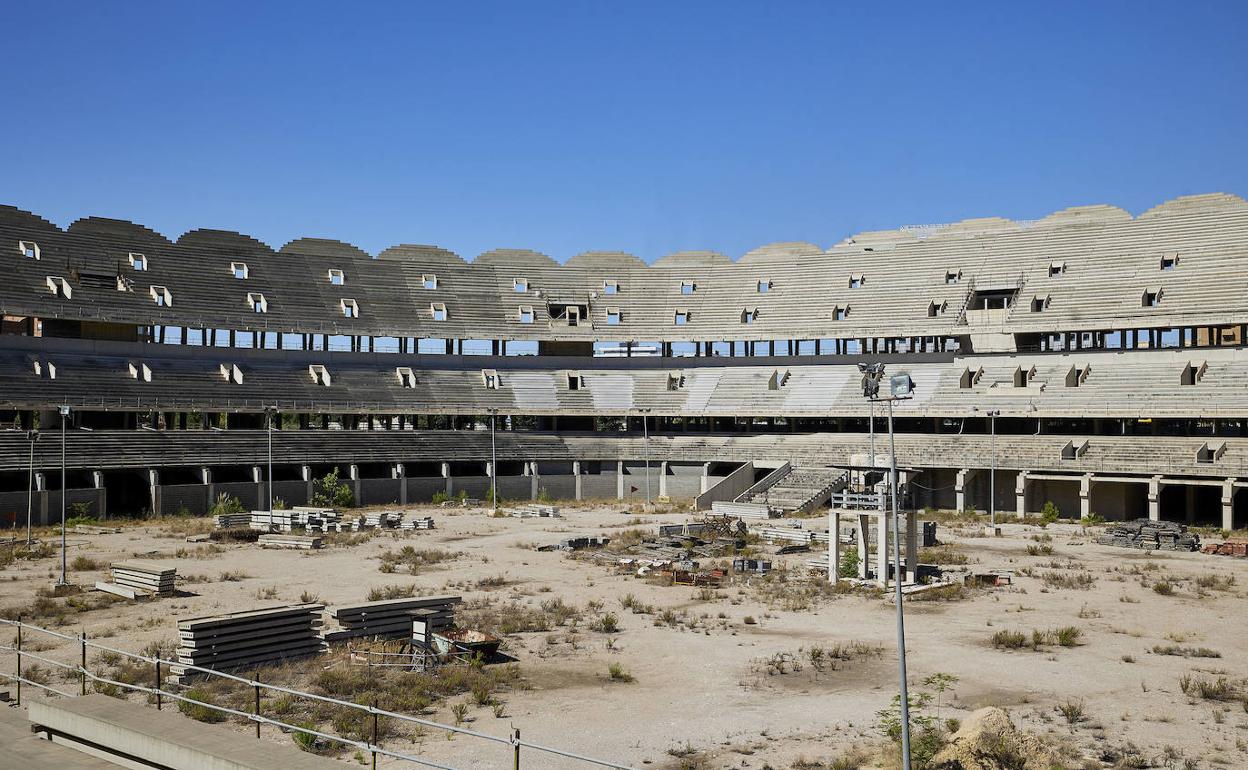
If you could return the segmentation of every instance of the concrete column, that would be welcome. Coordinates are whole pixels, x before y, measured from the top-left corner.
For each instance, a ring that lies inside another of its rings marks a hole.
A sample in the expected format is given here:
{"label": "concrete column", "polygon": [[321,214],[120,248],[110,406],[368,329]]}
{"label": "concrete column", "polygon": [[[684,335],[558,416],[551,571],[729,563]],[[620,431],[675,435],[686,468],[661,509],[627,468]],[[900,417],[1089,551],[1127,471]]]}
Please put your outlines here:
{"label": "concrete column", "polygon": [[[161,498],[159,480],[159,472],[154,469],[148,469],[148,479],[151,504],[151,511],[154,516],[159,516],[161,512]],[[61,490],[61,494],[65,495],[65,490]]]}
{"label": "concrete column", "polygon": [[1081,519],[1087,519],[1091,514],[1090,498],[1093,479],[1093,474],[1089,473],[1083,475],[1080,479],[1080,488],[1079,492],[1080,500],[1080,513]]}
{"label": "concrete column", "polygon": [[256,492],[257,500],[255,510],[267,510],[267,498],[262,466],[254,465],[252,469],[253,482],[256,486]]}
{"label": "concrete column", "polygon": [[869,554],[868,547],[868,530],[871,517],[867,515],[860,514],[856,517],[858,519],[856,536],[858,553],[858,575],[860,579],[865,580],[868,576]]}
{"label": "concrete column", "polygon": [[93,487],[96,491],[96,498],[97,516],[101,519],[107,518],[107,496],[104,481],[103,473],[100,471],[92,471],[92,478]]}
{"label": "concrete column", "polygon": [[405,466],[401,463],[395,463],[392,467],[392,477],[399,481],[399,505],[407,506],[407,485],[405,477]]}
{"label": "concrete column", "polygon": [[886,588],[888,584],[888,530],[883,513],[877,519],[878,524],[876,541],[877,553],[877,583]]}
{"label": "concrete column", "polygon": [[840,511],[832,510],[829,514],[829,544],[828,548],[829,568],[828,581],[835,584],[839,579],[840,557],[840,544],[839,540],[840,518]]}
{"label": "concrete column", "polygon": [[1190,525],[1195,523],[1196,496],[1196,486],[1189,483],[1186,487],[1186,492],[1185,519],[1186,523]]}
{"label": "concrete column", "polygon": [[1160,503],[1161,475],[1155,475],[1149,479],[1147,496],[1148,504],[1148,518],[1153,521],[1160,521]]}
{"label": "concrete column", "polygon": [[710,463],[703,463],[700,481],[699,494],[704,493],[710,488],[709,472],[711,465]]}
{"label": "concrete column", "polygon": [[536,500],[538,496],[540,487],[540,476],[537,462],[531,462],[527,464],[530,480],[530,500]]}
{"label": "concrete column", "polygon": [[906,536],[904,545],[906,569],[905,574],[905,580],[912,584],[917,582],[917,567],[918,563],[917,550],[917,512],[909,509],[906,513]]}
{"label": "concrete column", "polygon": [[1021,518],[1025,516],[1027,511],[1027,493],[1030,481],[1027,471],[1020,471],[1016,477],[1015,494],[1016,492],[1016,513]]}
{"label": "concrete column", "polygon": [[[361,483],[359,473],[358,465],[352,463],[349,467],[349,477],[352,483],[353,496],[357,506],[363,504],[361,493]],[[370,423],[371,425],[371,416]]]}
{"label": "concrete column", "polygon": [[445,493],[449,498],[453,493],[453,481],[449,463],[443,462],[441,465],[441,474],[445,481]]}
{"label": "concrete column", "polygon": [[301,465],[301,479],[305,482],[306,488],[305,496],[310,506],[313,496],[313,484],[311,468],[307,465]]}
{"label": "concrete column", "polygon": [[960,512],[966,509],[966,502],[965,487],[971,473],[970,469],[962,469],[957,472],[955,480],[956,509]]}
{"label": "concrete column", "polygon": [[625,486],[624,465],[624,461],[617,461],[617,499],[624,499],[625,495]]}
{"label": "concrete column", "polygon": [[1233,514],[1234,486],[1235,478],[1228,478],[1223,481],[1221,498],[1222,510],[1222,528],[1229,531],[1234,528]]}
{"label": "concrete column", "polygon": [[665,498],[668,494],[667,489],[667,477],[668,461],[663,461],[659,464],[660,476],[658,486],[658,495]]}
{"label": "concrete column", "polygon": [[574,496],[577,501],[581,501],[583,496],[582,483],[582,467],[580,461],[573,461],[574,487]]}

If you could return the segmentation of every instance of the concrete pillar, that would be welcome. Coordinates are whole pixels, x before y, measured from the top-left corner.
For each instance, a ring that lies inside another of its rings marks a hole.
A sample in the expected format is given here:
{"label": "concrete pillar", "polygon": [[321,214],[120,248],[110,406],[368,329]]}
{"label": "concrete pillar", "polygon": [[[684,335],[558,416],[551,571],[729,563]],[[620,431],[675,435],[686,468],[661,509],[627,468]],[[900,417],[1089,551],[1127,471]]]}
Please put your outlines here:
{"label": "concrete pillar", "polygon": [[829,537],[828,556],[829,570],[828,579],[830,583],[835,583],[839,580],[840,562],[840,544],[839,540],[840,520],[840,513],[836,509],[829,512]]}
{"label": "concrete pillar", "polygon": [[[877,565],[877,583],[884,587],[888,586],[888,529],[885,519],[885,515],[881,514],[877,519],[876,545],[877,549],[876,561]],[[899,569],[901,565],[896,565]]]}
{"label": "concrete pillar", "polygon": [[625,495],[625,486],[624,465],[624,461],[617,461],[617,499],[624,499]]}
{"label": "concrete pillar", "polygon": [[307,465],[301,465],[301,478],[304,482],[306,486],[305,497],[309,506],[312,502],[313,494],[313,482],[311,468]]}
{"label": "concrete pillar", "polygon": [[1030,481],[1027,471],[1020,471],[1016,477],[1015,493],[1016,495],[1016,513],[1020,518],[1025,517],[1027,510],[1027,493]]}
{"label": "concrete pillar", "polygon": [[399,481],[399,505],[407,506],[407,485],[405,477],[405,466],[401,463],[395,463],[392,467],[392,477]]}
{"label": "concrete pillar", "polygon": [[1185,510],[1185,522],[1190,525],[1195,523],[1196,503],[1197,505],[1196,492],[1196,486],[1189,483],[1186,487]]}
{"label": "concrete pillar", "polygon": [[665,498],[668,494],[667,489],[667,477],[668,461],[662,461],[659,465],[660,476],[658,486],[658,495]]}
{"label": "concrete pillar", "polygon": [[449,463],[443,462],[441,465],[441,474],[445,481],[445,493],[449,498],[453,493],[453,481]]}
{"label": "concrete pillar", "polygon": [[267,510],[268,500],[265,488],[264,472],[261,466],[253,464],[252,469],[253,482],[256,486],[256,510]]}
{"label": "concrete pillar", "polygon": [[709,489],[710,485],[709,472],[711,465],[710,463],[704,463],[702,467],[702,471],[700,480],[699,493],[704,493]]}
{"label": "concrete pillar", "polygon": [[1080,515],[1081,519],[1087,519],[1091,514],[1090,498],[1093,479],[1093,474],[1089,473],[1083,475],[1080,479],[1080,488],[1079,492],[1080,500]]}
{"label": "concrete pillar", "polygon": [[966,509],[966,498],[965,491],[966,485],[971,473],[971,469],[962,469],[957,471],[955,481],[956,508],[960,512]]}
{"label": "concrete pillar", "polygon": [[359,473],[358,465],[352,463],[349,467],[349,477],[352,483],[352,490],[354,499],[357,506],[363,504],[361,493],[361,483]]}
{"label": "concrete pillar", "polygon": [[574,487],[574,494],[575,500],[579,501],[582,500],[583,495],[582,484],[582,467],[580,461],[573,461]]}
{"label": "concrete pillar", "polygon": [[540,476],[538,464],[534,462],[527,463],[528,473],[530,477],[530,499],[535,501],[538,497],[540,488]]}
{"label": "concrete pillar", "polygon": [[1234,486],[1235,478],[1228,478],[1223,481],[1221,499],[1222,509],[1222,528],[1229,531],[1234,528],[1233,514]]}
{"label": "concrete pillar", "polygon": [[868,534],[871,517],[868,515],[859,514],[857,517],[858,520],[856,537],[858,554],[858,577],[863,580],[867,579],[868,575],[869,556],[868,545]]}
{"label": "concrete pillar", "polygon": [[1148,504],[1148,518],[1153,521],[1160,521],[1160,503],[1161,475],[1155,475],[1149,479],[1147,496]]}
{"label": "concrete pillar", "polygon": [[912,509],[906,512],[906,536],[904,546],[906,570],[905,575],[906,582],[917,583],[917,567],[918,563],[917,550],[917,512]]}
{"label": "concrete pillar", "polygon": [[[148,469],[148,479],[152,514],[158,517],[161,513],[161,498],[159,480],[159,471],[152,469]],[[65,495],[65,490],[61,490],[61,494]]]}
{"label": "concrete pillar", "polygon": [[93,487],[96,491],[96,505],[98,518],[103,519],[107,518],[107,496],[104,481],[103,473],[100,471],[92,471],[92,481]]}

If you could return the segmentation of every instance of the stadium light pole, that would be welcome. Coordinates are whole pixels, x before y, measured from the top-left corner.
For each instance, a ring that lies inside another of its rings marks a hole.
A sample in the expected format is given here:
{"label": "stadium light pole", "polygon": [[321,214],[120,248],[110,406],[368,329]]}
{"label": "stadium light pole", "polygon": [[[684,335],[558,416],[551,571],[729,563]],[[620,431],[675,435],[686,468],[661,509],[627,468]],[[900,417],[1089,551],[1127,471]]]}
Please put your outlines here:
{"label": "stadium light pole", "polygon": [[265,408],[267,427],[267,436],[268,494],[269,530],[273,532],[273,502],[274,498],[273,487],[274,478],[273,473],[273,452],[272,448],[273,434],[273,423],[276,410],[276,405]]}
{"label": "stadium light pole", "polygon": [[40,435],[37,429],[27,430],[27,438],[30,443],[28,483],[28,503],[26,536],[26,543],[28,547],[32,544],[33,495],[34,487],[33,478],[34,456],[35,444]]}
{"label": "stadium light pole", "polygon": [[63,586],[68,585],[67,576],[66,533],[66,499],[67,495],[66,482],[66,421],[71,409],[66,405],[61,405],[59,409],[61,420],[61,533],[61,576],[57,585]]}
{"label": "stadium light pole", "polygon": [[[893,376],[890,381],[890,395],[886,400],[888,404],[888,417],[891,514],[893,525],[893,558],[897,635],[899,683],[899,702],[901,727],[903,770],[911,770],[909,707],[905,641],[901,562],[900,557],[900,531],[898,509],[898,481],[896,464],[893,417],[893,402],[910,398],[913,384],[908,374],[903,372]],[[868,364],[858,364],[862,375],[863,396],[872,401],[879,400],[879,389],[885,366],[881,363]],[[887,574],[880,576],[887,582]]]}
{"label": "stadium light pole", "polygon": [[995,535],[995,466],[996,462],[995,441],[995,420],[1000,414],[1000,410],[992,410],[987,412],[990,422],[990,429],[991,437],[990,441],[991,449],[990,480],[990,498],[989,502],[990,524]]}

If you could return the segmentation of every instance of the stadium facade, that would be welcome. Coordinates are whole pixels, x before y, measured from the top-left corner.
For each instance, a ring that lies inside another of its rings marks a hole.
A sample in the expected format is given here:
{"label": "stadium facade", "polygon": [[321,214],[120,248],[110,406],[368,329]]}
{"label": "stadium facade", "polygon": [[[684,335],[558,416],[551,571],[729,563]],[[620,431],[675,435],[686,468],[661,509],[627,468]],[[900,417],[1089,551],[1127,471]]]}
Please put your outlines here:
{"label": "stadium facade", "polygon": [[174,241],[131,222],[91,217],[63,229],[16,207],[0,207],[0,314],[0,511],[5,526],[25,521],[33,455],[35,521],[60,516],[61,405],[70,406],[65,442],[67,500],[95,513],[202,511],[222,492],[258,509],[265,504],[271,414],[274,494],[292,505],[307,501],[312,479],[337,466],[363,503],[417,502],[446,491],[480,496],[490,484],[491,416],[497,416],[498,490],[504,497],[622,498],[695,496],[751,461],[750,482],[780,463],[853,469],[870,465],[871,406],[862,397],[858,363],[880,361],[913,377],[916,397],[897,404],[897,459],[915,505],[987,508],[993,462],[997,511],[1034,512],[1051,500],[1065,516],[1147,517],[1229,527],[1248,526],[1248,202],[1231,194],[1177,198],[1135,217],[1113,206],[1077,206],[1031,222],[985,219],[856,235],[826,250],[808,243],[773,243],[734,260],[713,252],[682,252],[647,263],[625,253],[587,252],[560,264],[537,252],[497,249],[468,262],[435,246],[396,246],[374,257],[346,243],[304,237],[277,250],[239,233],[195,229]]}

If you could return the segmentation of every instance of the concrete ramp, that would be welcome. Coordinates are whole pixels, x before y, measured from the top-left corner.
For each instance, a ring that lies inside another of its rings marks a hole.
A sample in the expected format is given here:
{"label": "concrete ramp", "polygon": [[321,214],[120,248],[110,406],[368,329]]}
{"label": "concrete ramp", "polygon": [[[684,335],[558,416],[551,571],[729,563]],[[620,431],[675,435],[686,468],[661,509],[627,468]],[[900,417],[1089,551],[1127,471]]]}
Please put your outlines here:
{"label": "concrete ramp", "polygon": [[144,767],[174,770],[343,770],[343,763],[303,752],[291,743],[285,745],[249,737],[229,728],[197,722],[182,715],[172,706],[164,711],[99,694],[78,697],[32,700],[28,704],[28,718],[34,731],[48,735],[52,741],[100,758],[109,758],[124,767]]}

